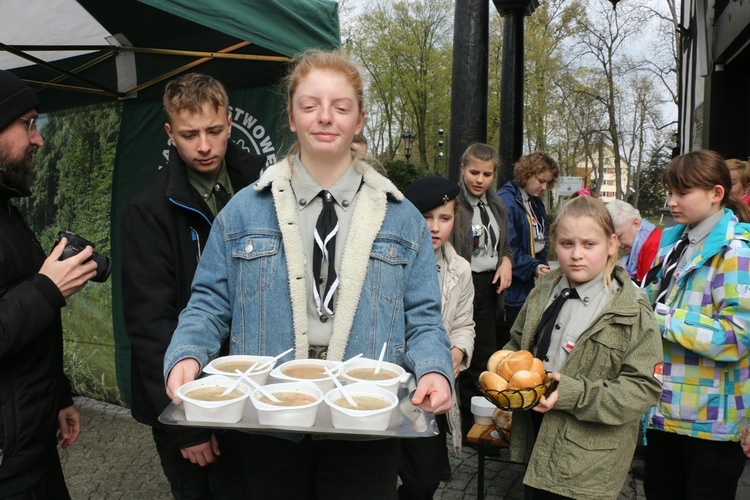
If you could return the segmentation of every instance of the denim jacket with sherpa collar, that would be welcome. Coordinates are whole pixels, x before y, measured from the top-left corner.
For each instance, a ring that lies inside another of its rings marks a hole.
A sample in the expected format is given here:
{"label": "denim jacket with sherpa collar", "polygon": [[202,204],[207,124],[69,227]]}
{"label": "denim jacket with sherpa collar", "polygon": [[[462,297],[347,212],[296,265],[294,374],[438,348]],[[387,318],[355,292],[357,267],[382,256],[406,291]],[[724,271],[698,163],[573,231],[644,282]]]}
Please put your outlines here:
{"label": "denim jacket with sherpa collar", "polygon": [[[229,336],[230,354],[275,355],[294,346],[296,358],[308,358],[306,297],[309,291],[295,198],[290,185],[292,166],[285,160],[268,169],[254,185],[237,193],[217,217],[195,276],[190,302],[182,314],[165,358],[165,377],[176,362],[189,357],[196,358],[202,367],[218,355],[222,342]],[[422,216],[387,179],[370,168],[366,168],[343,252],[332,335],[327,359],[344,360],[363,352],[365,357],[376,358],[384,342],[388,345],[385,360],[401,365],[418,378],[429,372],[438,372],[453,381],[449,340],[441,320],[441,299],[430,232]]]}

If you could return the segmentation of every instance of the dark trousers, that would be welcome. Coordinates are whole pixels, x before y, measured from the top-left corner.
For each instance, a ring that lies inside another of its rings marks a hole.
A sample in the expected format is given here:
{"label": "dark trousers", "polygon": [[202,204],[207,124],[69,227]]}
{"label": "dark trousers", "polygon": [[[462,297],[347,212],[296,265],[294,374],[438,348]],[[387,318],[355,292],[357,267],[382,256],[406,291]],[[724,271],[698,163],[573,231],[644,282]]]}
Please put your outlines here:
{"label": "dark trousers", "polygon": [[153,428],[152,433],[165,475],[170,484],[172,495],[177,500],[231,499],[238,498],[246,498],[242,485],[242,473],[243,469],[242,454],[243,445],[247,435],[241,432],[216,430],[216,434],[219,445],[220,455],[215,463],[202,467],[183,458],[179,448],[168,434],[161,430]]}
{"label": "dark trousers", "polygon": [[486,368],[489,357],[497,350],[495,320],[496,287],[491,283],[495,272],[487,272],[483,273],[472,273],[473,282],[475,291],[473,318],[476,324],[475,329],[475,334],[474,350],[470,366],[458,376],[459,396],[459,405],[461,410],[463,435],[466,436],[473,423],[473,416],[471,412],[471,397],[480,395],[477,385],[478,377]]}
{"label": "dark trousers", "polygon": [[307,434],[300,443],[272,436],[259,434],[251,436],[247,454],[248,462],[245,472],[249,497],[267,500],[274,499],[303,500],[310,499],[332,500],[342,499],[379,499],[396,500],[399,447],[399,439],[350,440],[313,439]]}
{"label": "dark trousers", "polygon": [[418,438],[401,439],[399,465],[398,471],[402,484],[398,489],[398,496],[400,500],[432,499],[439,485],[445,463],[448,459],[446,445],[447,437],[447,420],[445,414],[436,416],[440,431],[437,436]]}
{"label": "dark trousers", "polygon": [[[65,481],[58,454],[54,449],[54,454],[48,462],[47,470],[33,486],[21,492],[6,496],[0,490],[0,497],[4,500],[46,500],[50,499],[59,500],[70,500],[70,496]],[[39,466],[45,466],[40,463]]]}
{"label": "dark trousers", "polygon": [[524,485],[524,500],[574,500],[570,497],[567,497],[554,493],[545,490],[539,489]]}
{"label": "dark trousers", "polygon": [[503,322],[498,322],[497,327],[497,345],[498,349],[502,349],[510,340],[510,332],[522,308],[523,307],[514,307],[505,305],[504,310],[504,318]]}
{"label": "dark trousers", "polygon": [[647,498],[662,500],[677,499],[700,500],[718,499],[735,500],[737,484],[747,462],[739,442],[711,441],[655,430],[648,430],[645,451],[645,476],[644,487]]}

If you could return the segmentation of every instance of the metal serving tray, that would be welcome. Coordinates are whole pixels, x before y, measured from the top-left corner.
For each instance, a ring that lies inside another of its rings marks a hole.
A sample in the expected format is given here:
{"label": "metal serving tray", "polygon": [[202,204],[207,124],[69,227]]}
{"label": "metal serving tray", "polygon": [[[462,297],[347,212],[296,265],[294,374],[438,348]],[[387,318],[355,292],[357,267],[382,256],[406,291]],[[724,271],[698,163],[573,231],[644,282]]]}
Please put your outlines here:
{"label": "metal serving tray", "polygon": [[[405,438],[428,437],[437,435],[439,431],[435,417],[432,413],[415,407],[411,403],[411,397],[415,387],[414,377],[409,377],[407,382],[400,385],[398,395],[400,402],[392,412],[388,428],[384,431],[366,431],[346,429],[337,429],[333,427],[329,408],[324,402],[319,405],[315,424],[311,427],[277,426],[261,425],[258,420],[257,412],[249,398],[246,400],[242,419],[236,423],[223,423],[192,421],[186,420],[183,404],[172,403],[160,414],[159,421],[165,424],[221,429],[225,428],[250,432],[267,432],[271,431],[292,432],[298,432],[308,434],[327,434],[366,435]],[[269,378],[269,383],[276,382]]]}

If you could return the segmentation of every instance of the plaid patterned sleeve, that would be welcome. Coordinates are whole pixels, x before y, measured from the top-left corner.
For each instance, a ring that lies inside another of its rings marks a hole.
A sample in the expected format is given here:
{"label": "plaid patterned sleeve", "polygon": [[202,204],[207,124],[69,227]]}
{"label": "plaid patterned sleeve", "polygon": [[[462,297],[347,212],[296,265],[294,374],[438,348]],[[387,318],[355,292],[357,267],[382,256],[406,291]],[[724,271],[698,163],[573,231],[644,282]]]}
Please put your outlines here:
{"label": "plaid patterned sleeve", "polygon": [[700,355],[719,361],[734,361],[747,357],[750,346],[750,269],[750,242],[736,238],[728,241],[728,246],[698,267],[691,270],[686,265],[684,282],[679,284],[679,288],[667,305],[656,303],[655,314],[664,338]]}

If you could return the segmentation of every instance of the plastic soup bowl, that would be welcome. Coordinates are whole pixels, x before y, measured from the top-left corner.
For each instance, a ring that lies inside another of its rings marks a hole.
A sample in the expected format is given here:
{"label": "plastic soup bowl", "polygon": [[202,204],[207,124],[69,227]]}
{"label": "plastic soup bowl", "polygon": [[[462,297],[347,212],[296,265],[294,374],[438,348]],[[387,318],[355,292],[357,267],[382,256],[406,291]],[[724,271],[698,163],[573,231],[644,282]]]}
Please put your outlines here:
{"label": "plastic soup bowl", "polygon": [[243,414],[245,402],[250,393],[250,388],[242,382],[236,388],[242,395],[234,399],[219,401],[207,401],[194,398],[186,395],[197,388],[215,388],[222,392],[235,383],[236,379],[223,376],[213,375],[186,383],[177,390],[177,395],[183,402],[186,420],[193,421],[224,423],[236,423],[240,421]]}
{"label": "plastic soup bowl", "polygon": [[495,405],[482,396],[475,396],[471,398],[471,410],[474,417],[475,423],[482,425],[492,425],[493,423],[492,418],[495,410],[497,409]]}
{"label": "plastic soup bowl", "polygon": [[331,419],[334,428],[369,431],[385,431],[388,427],[392,411],[398,403],[398,397],[388,389],[369,383],[354,383],[345,386],[344,390],[353,397],[360,396],[371,396],[382,400],[387,403],[386,407],[375,410],[350,409],[339,406],[334,403],[344,397],[338,388],[328,392],[325,397],[326,404],[330,407]]}
{"label": "plastic soup bowl", "polygon": [[324,367],[328,367],[337,377],[339,364],[341,363],[327,360],[313,359],[297,359],[283,363],[270,372],[271,377],[282,381],[297,382],[307,382],[316,384],[324,394],[335,387],[334,383],[324,371]]}
{"label": "plastic soup bowl", "polygon": [[397,395],[401,380],[402,381],[406,375],[406,371],[400,366],[396,364],[382,361],[380,374],[396,373],[395,377],[379,380],[373,379],[374,375],[370,375],[377,364],[377,360],[361,358],[346,364],[342,370],[341,377],[349,384],[359,382],[364,382],[376,385],[387,389]]}
{"label": "plastic soup bowl", "polygon": [[[236,379],[240,375],[235,372],[235,369],[239,369],[244,372],[251,366],[257,362],[259,366],[273,359],[271,356],[248,355],[231,355],[217,358],[210,362],[204,369],[204,373],[215,375],[222,375]],[[265,385],[268,375],[275,366],[276,360],[260,371],[253,370],[248,376],[260,385]]]}
{"label": "plastic soup bowl", "polygon": [[251,390],[250,399],[257,411],[259,423],[262,425],[277,426],[312,427],[315,422],[319,405],[323,400],[323,394],[315,384],[307,382],[288,382],[286,383],[271,384],[264,386],[265,390],[280,399],[279,393],[294,393],[313,397],[314,401],[305,405],[287,406],[260,401],[264,398],[259,389]]}

